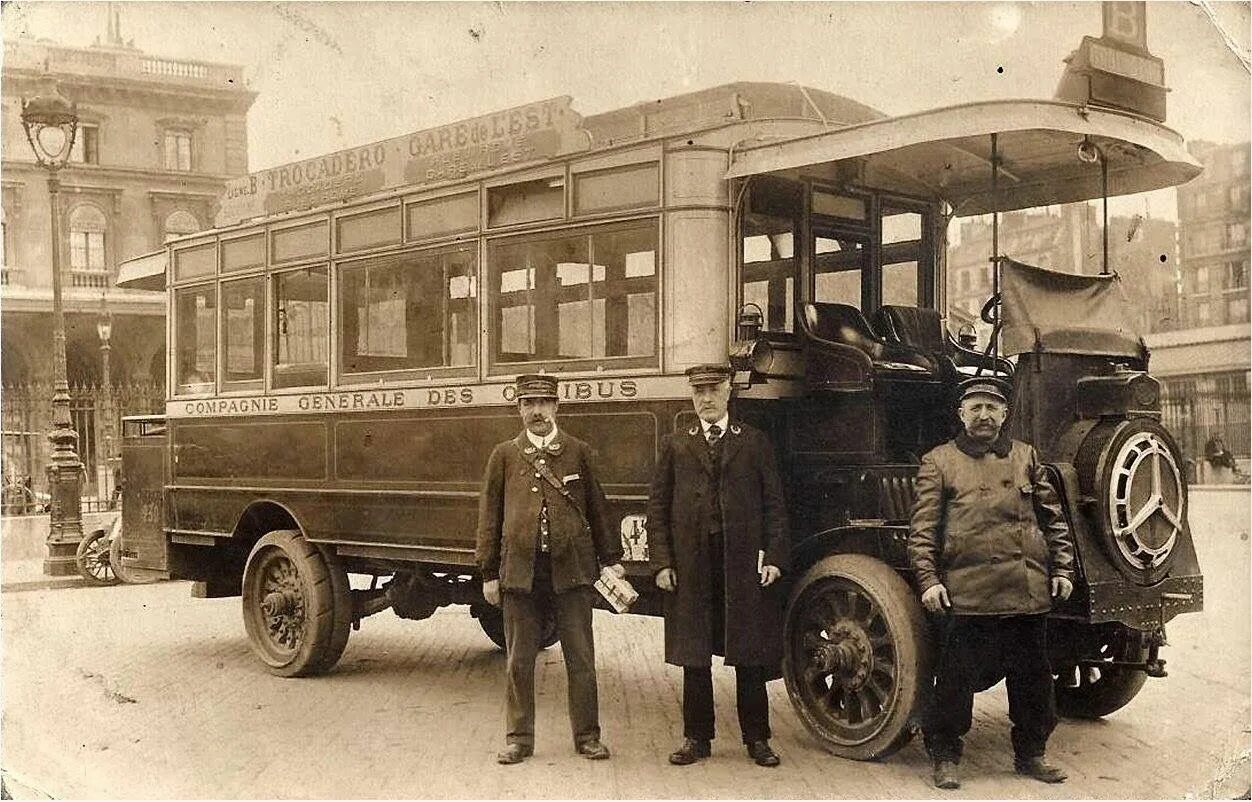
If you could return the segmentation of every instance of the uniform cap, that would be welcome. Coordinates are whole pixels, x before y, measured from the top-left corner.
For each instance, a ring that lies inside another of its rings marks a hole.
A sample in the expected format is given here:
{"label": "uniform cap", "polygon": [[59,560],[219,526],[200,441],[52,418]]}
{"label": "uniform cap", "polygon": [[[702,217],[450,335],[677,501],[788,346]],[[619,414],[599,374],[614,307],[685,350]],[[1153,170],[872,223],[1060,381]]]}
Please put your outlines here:
{"label": "uniform cap", "polygon": [[710,363],[692,366],[685,371],[689,383],[693,386],[712,384],[717,384],[730,378],[733,374],[732,368],[724,363]]}
{"label": "uniform cap", "polygon": [[558,383],[555,377],[541,374],[524,374],[517,377],[515,381],[515,398],[519,400],[526,398],[558,398]]}
{"label": "uniform cap", "polygon": [[988,377],[978,377],[961,382],[961,400],[974,395],[990,395],[1007,404],[1010,391],[1007,383],[999,379]]}

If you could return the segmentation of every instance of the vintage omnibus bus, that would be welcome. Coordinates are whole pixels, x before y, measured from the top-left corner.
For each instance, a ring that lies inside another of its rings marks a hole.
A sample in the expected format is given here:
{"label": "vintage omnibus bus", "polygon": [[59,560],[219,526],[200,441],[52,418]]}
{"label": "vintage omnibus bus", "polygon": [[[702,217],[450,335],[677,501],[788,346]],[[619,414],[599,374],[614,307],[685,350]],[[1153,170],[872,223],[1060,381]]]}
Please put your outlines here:
{"label": "vintage omnibus bus", "polygon": [[[164,417],[127,419],[122,564],[194,583],[195,595],[242,597],[244,623],[257,657],[275,673],[293,677],[331,670],[360,619],[391,607],[402,618],[423,619],[445,604],[465,604],[494,642],[502,644],[501,614],[483,601],[473,559],[477,496],[489,449],[519,430],[511,382],[517,373],[543,371],[560,377],[561,427],[599,448],[612,515],[621,530],[630,580],[643,593],[635,612],[658,614],[643,511],[660,439],[695,423],[684,368],[729,358],[737,369],[735,411],[774,438],[787,488],[795,563],[788,580],[786,684],[797,713],[821,743],[837,754],[862,759],[887,755],[908,739],[930,672],[931,633],[912,586],[904,549],[917,459],[955,432],[954,387],[962,375],[983,370],[1013,380],[1012,432],[1036,445],[1060,486],[1082,566],[1077,591],[1051,617],[1058,700],[1066,714],[1097,717],[1125,705],[1150,675],[1164,675],[1158,651],[1169,618],[1201,607],[1201,579],[1185,516],[1186,491],[1178,448],[1160,423],[1160,398],[1142,341],[1122,327],[1044,313],[1081,295],[1102,315],[1118,292],[1117,279],[1068,276],[1052,287],[1045,272],[1006,263],[1003,308],[1036,317],[999,321],[995,349],[974,351],[945,331],[945,230],[953,217],[1098,198],[1102,172],[1078,154],[1098,147],[1111,195],[1175,186],[1200,171],[1176,134],[1143,116],[1052,101],[984,102],[890,119],[846,98],[794,85],[741,83],[581,118],[564,97],[261,172],[227,184],[215,229],[169,242],[164,251],[128,262],[119,283],[168,293],[168,403]],[[370,587],[353,588],[348,574],[373,576]]]}

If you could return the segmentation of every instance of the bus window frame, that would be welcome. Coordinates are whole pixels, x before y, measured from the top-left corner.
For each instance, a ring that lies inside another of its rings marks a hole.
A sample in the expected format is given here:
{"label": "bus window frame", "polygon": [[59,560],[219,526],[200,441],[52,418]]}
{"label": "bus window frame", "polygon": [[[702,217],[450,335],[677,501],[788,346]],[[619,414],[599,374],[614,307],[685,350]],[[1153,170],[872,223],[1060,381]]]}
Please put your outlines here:
{"label": "bus window frame", "polygon": [[[271,284],[267,271],[249,268],[249,271],[219,276],[216,282],[218,298],[218,330],[216,394],[222,396],[255,394],[266,389],[266,379],[269,372],[269,353],[268,340],[270,329],[270,316],[268,312],[271,302]],[[225,324],[224,289],[223,285],[258,278],[262,279],[262,337],[266,339],[261,344],[262,371],[259,379],[231,381],[226,380],[224,338]]]}
{"label": "bus window frame", "polygon": [[[267,303],[265,392],[289,392],[296,393],[322,390],[329,391],[336,367],[334,334],[337,323],[334,299],[336,290],[332,260],[323,258],[299,264],[285,264],[278,268],[271,267],[266,274],[266,299]],[[326,329],[327,341],[326,380],[318,384],[303,384],[278,387],[275,381],[278,374],[277,365],[278,352],[276,340],[277,332],[277,294],[275,283],[281,275],[324,266],[327,271],[326,281],[327,289],[327,324]]]}
{"label": "bus window frame", "polygon": [[[850,239],[863,240],[864,258],[860,279],[860,301],[858,306],[866,317],[875,308],[874,299],[879,296],[880,272],[877,223],[878,215],[877,193],[873,189],[849,185],[839,185],[812,178],[806,178],[803,205],[803,245],[801,265],[801,279],[803,302],[813,302],[816,297],[816,242],[818,229],[836,234],[843,234]],[[866,219],[862,220],[820,214],[813,211],[813,195],[817,192],[858,199],[865,203]]]}
{"label": "bus window frame", "polygon": [[[792,212],[792,259],[795,264],[795,274],[790,299],[793,325],[792,330],[762,329],[761,336],[776,342],[793,342],[799,339],[798,318],[802,304],[812,298],[811,293],[806,294],[806,248],[804,244],[808,238],[808,217],[809,191],[805,181],[782,177],[776,177],[795,185],[801,200],[800,207]],[[734,274],[731,278],[736,310],[744,306],[744,272],[746,263],[744,257],[744,224],[751,211],[749,207],[751,188],[740,184],[729,187],[733,195],[742,192],[742,202],[732,217],[732,251],[734,258]],[[735,320],[730,320],[732,341],[737,334],[734,328]],[[774,215],[778,219],[785,219],[780,216]]]}
{"label": "bus window frame", "polygon": [[[217,396],[220,391],[219,377],[221,362],[220,334],[221,320],[220,293],[220,279],[216,277],[202,277],[194,281],[185,281],[176,286],[170,286],[168,298],[169,320],[167,341],[174,346],[168,350],[168,360],[169,374],[167,378],[171,398],[180,399],[203,398]],[[193,386],[180,383],[178,373],[178,357],[181,340],[178,335],[178,293],[193,290],[199,287],[212,287],[214,297],[214,323],[213,327],[214,347],[214,375],[210,381],[198,383],[194,386],[207,386],[208,389],[186,390],[182,388]]]}
{"label": "bus window frame", "polygon": [[883,306],[881,290],[885,283],[881,279],[887,266],[902,263],[898,261],[883,264],[883,259],[888,249],[899,247],[914,240],[897,243],[883,244],[882,239],[883,211],[889,208],[899,213],[917,213],[920,217],[919,227],[917,281],[917,308],[928,309],[937,309],[938,293],[937,289],[940,270],[940,259],[938,251],[938,222],[941,218],[941,210],[938,202],[929,201],[923,198],[879,191],[877,198],[879,209],[874,221],[877,231],[875,237],[879,250],[880,295],[877,306]]}
{"label": "bus window frame", "polygon": [[[219,279],[226,277],[233,278],[266,271],[270,263],[271,256],[269,247],[270,241],[268,227],[261,226],[227,233],[218,236],[218,267],[217,274]],[[237,269],[227,270],[224,263],[224,244],[246,239],[259,236],[262,243],[262,263]]]}
{"label": "bus window frame", "polygon": [[[395,197],[372,203],[362,204],[352,207],[336,210],[330,214],[331,242],[331,250],[327,258],[333,260],[357,257],[404,246],[407,232],[406,205],[401,197]],[[339,222],[368,215],[389,209],[395,210],[398,215],[396,237],[394,241],[346,250],[340,246]]]}
{"label": "bus window frame", "polygon": [[[356,388],[390,382],[434,382],[452,380],[463,382],[467,379],[477,381],[481,375],[482,364],[483,264],[483,249],[476,237],[472,240],[457,240],[417,244],[411,243],[401,247],[334,260],[331,271],[334,294],[331,300],[333,369],[331,387]],[[343,317],[341,305],[341,271],[346,267],[351,269],[355,263],[371,259],[453,251],[460,248],[472,251],[476,259],[475,276],[477,292],[474,303],[476,321],[474,338],[476,353],[472,364],[463,366],[446,366],[344,373],[340,351],[343,345]]]}
{"label": "bus window frame", "polygon": [[[665,241],[664,210],[659,208],[630,215],[617,215],[609,219],[582,220],[574,221],[567,219],[554,225],[538,226],[504,232],[493,232],[482,237],[479,292],[483,297],[483,316],[479,325],[481,334],[480,362],[483,366],[482,382],[536,370],[555,373],[597,372],[603,370],[659,371],[663,366],[665,298],[664,282],[665,268]],[[489,256],[491,245],[501,241],[545,234],[572,235],[589,230],[614,228],[641,222],[653,222],[657,234],[655,258],[654,345],[653,354],[646,356],[611,356],[564,360],[556,359],[542,359],[513,362],[496,362],[493,339],[499,330],[494,326],[497,294],[494,281],[497,277],[492,271]]]}
{"label": "bus window frame", "polygon": [[[549,226],[562,227],[571,225],[571,183],[570,166],[568,162],[558,165],[551,165],[507,174],[480,181],[480,230],[483,237],[542,229]],[[490,204],[491,190],[514,185],[559,178],[563,181],[562,192],[563,199],[561,216],[493,226],[490,217]]]}
{"label": "bus window frame", "polygon": [[[443,188],[437,191],[406,195],[401,198],[403,239],[402,244],[405,248],[422,247],[438,243],[444,244],[477,240],[485,230],[485,221],[483,217],[486,208],[485,191],[482,181],[475,181],[469,188],[463,184]],[[419,237],[412,234],[410,226],[410,209],[424,204],[463,195],[475,195],[477,210],[477,218],[474,226],[441,233],[435,236]]]}
{"label": "bus window frame", "polygon": [[[328,263],[332,259],[335,230],[329,212],[322,212],[315,215],[307,215],[266,225],[267,238],[266,249],[267,269],[271,271],[314,262]],[[324,225],[326,229],[325,235],[326,239],[324,252],[314,254],[308,254],[281,260],[276,256],[273,239],[276,234],[289,230],[316,225]]]}

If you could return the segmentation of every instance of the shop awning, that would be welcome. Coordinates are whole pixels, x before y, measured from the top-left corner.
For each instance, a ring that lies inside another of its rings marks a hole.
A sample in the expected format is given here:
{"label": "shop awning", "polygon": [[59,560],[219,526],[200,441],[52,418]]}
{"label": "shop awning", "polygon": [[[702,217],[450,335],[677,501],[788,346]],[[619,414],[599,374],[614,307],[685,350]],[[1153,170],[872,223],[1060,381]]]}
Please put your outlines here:
{"label": "shop awning", "polygon": [[167,252],[163,250],[130,259],[120,263],[116,286],[128,289],[155,290],[164,290],[166,286]]}
{"label": "shop awning", "polygon": [[[1086,137],[1106,154],[1110,197],[1175,186],[1196,177],[1202,170],[1177,133],[1152,121],[1124,113],[1052,101],[1010,100],[974,103],[869,122],[812,135],[760,145],[746,145],[736,152],[726,177],[737,178],[769,173],[822,172],[821,166],[851,159],[864,160],[857,181],[880,189],[947,199],[961,216],[1088,200],[1101,197],[1101,166],[1078,160],[1078,146]],[[997,201],[993,202],[991,187],[991,135],[996,134],[1001,167]]]}

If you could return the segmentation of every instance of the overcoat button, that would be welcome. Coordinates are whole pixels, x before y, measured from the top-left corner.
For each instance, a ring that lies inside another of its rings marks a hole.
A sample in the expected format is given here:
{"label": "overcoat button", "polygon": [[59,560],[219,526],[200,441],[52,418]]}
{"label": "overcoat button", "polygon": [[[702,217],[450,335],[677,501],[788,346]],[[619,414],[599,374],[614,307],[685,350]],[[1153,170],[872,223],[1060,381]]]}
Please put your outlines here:
{"label": "overcoat button", "polygon": [[533,486],[532,485],[531,491],[534,492],[538,492],[538,488]]}

